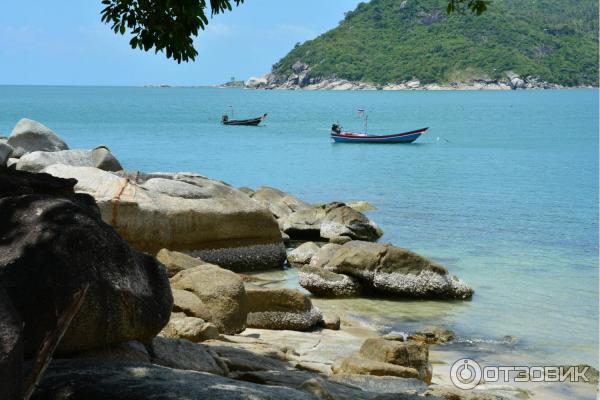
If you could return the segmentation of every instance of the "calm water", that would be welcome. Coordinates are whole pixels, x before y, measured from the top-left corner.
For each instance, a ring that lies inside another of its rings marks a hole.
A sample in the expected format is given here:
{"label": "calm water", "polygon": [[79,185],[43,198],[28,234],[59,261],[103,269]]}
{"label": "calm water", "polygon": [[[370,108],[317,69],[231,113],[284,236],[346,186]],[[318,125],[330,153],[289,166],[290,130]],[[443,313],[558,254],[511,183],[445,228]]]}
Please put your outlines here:
{"label": "calm water", "polygon": [[[241,186],[273,185],[309,201],[367,200],[380,209],[369,215],[385,229],[385,240],[434,258],[475,287],[476,295],[471,302],[380,302],[365,300],[328,305],[351,308],[354,313],[387,329],[402,329],[433,323],[455,329],[462,337],[495,341],[508,334],[519,338],[518,351],[533,362],[598,364],[598,92],[593,90],[496,92],[312,92],[256,91],[186,88],[0,87],[0,131],[8,135],[18,119],[25,116],[45,123],[61,135],[73,148],[107,144],[127,168],[149,171],[194,171]],[[337,119],[348,129],[362,128],[355,109],[364,108],[368,111],[370,132],[403,131],[429,125],[430,132],[413,145],[333,145],[328,138],[329,125]],[[268,111],[270,117],[263,128],[219,126],[219,118],[228,105],[234,105],[238,117],[252,117]]]}

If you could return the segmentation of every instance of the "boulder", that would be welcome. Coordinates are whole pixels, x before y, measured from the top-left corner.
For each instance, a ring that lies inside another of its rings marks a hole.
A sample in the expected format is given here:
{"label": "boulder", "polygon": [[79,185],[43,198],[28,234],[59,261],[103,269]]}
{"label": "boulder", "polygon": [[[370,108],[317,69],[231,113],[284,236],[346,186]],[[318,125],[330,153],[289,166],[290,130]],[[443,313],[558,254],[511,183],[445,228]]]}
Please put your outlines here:
{"label": "boulder", "polygon": [[444,267],[424,257],[405,249],[386,244],[379,244],[360,241],[352,241],[335,248],[322,249],[313,258],[310,265],[357,278],[366,287],[382,294],[400,297],[431,298],[466,299],[472,297],[473,289],[460,279],[448,273]]}
{"label": "boulder", "polygon": [[183,339],[173,339],[157,337],[152,340],[151,350],[152,360],[154,364],[172,368],[195,371],[206,372],[219,375],[227,375],[229,370],[223,369],[207,349],[202,345]]}
{"label": "boulder", "polygon": [[93,166],[102,170],[109,171],[119,171],[124,170],[120,163],[112,153],[108,147],[104,145],[99,145],[91,150],[91,155]]}
{"label": "boulder", "polygon": [[11,156],[12,155],[14,150],[11,146],[6,143],[0,142],[0,167],[7,165],[8,160]]}
{"label": "boulder", "polygon": [[15,154],[18,154],[17,158],[27,153],[37,151],[53,152],[54,151],[67,150],[68,146],[57,134],[47,127],[36,121],[24,118],[17,123],[7,141],[7,143],[15,149]]}
{"label": "boulder", "polygon": [[356,374],[382,376],[392,376],[406,378],[419,378],[419,373],[416,369],[384,362],[366,359],[359,357],[353,356],[340,360],[334,367],[334,374]]}
{"label": "boulder", "polygon": [[73,400],[166,400],[189,399],[240,400],[316,400],[310,394],[294,389],[261,385],[231,379],[217,375],[195,371],[174,369],[160,366],[135,363],[123,363],[97,362],[93,360],[54,360],[50,365],[31,400],[53,400],[67,397]]}
{"label": "boulder", "polygon": [[63,179],[52,176],[48,174],[39,173],[39,174],[22,171],[9,170],[0,168],[0,198],[14,196],[29,194],[46,194],[71,198],[75,196],[74,187],[77,182],[73,179]]}
{"label": "boulder", "polygon": [[298,290],[285,288],[279,289],[265,289],[256,287],[247,289],[248,301],[248,317],[247,321],[248,327],[255,328],[283,330],[297,330],[302,331],[309,330],[322,320],[322,314],[317,308],[313,306],[309,298],[304,294]]}
{"label": "boulder", "polygon": [[233,334],[243,331],[246,327],[246,320],[248,312],[248,298],[242,280],[237,274],[214,265],[205,263],[194,268],[181,271],[171,279],[171,285],[173,289],[179,289],[180,291],[174,290],[175,304],[174,311],[183,311],[186,315],[203,319],[214,324],[221,333]]}
{"label": "boulder", "polygon": [[359,352],[360,357],[370,360],[414,369],[418,372],[418,376],[413,376],[423,380],[427,383],[431,383],[432,369],[428,359],[429,354],[427,345],[418,343],[407,343],[396,341],[391,341],[380,338],[369,338],[363,344]]}
{"label": "boulder", "polygon": [[123,169],[116,159],[104,145],[93,150],[85,150],[79,149],[55,151],[50,152],[44,151],[36,151],[23,155],[16,164],[16,169],[34,172],[38,172],[49,166],[56,164],[61,164],[76,167],[93,167],[108,171],[118,171]]}
{"label": "boulder", "polygon": [[8,400],[21,400],[23,387],[23,351],[22,322],[19,316],[13,307],[10,300],[1,286],[0,288],[0,375],[2,382],[0,386],[0,398]]}
{"label": "boulder", "polygon": [[271,187],[261,186],[252,194],[252,198],[268,208],[276,218],[281,218],[301,209],[307,209],[311,207],[310,204],[304,202],[280,190]]}
{"label": "boulder", "polygon": [[310,267],[317,267],[321,268],[325,263],[329,261],[338,250],[342,246],[334,243],[328,243],[321,247],[317,253],[311,257],[311,260],[309,264]]}
{"label": "boulder", "polygon": [[325,205],[317,206],[310,208],[304,208],[281,218],[279,221],[283,231],[289,235],[291,239],[304,240],[320,240],[334,238],[341,236],[346,236],[352,239],[374,241],[381,237],[383,233],[377,225],[361,213],[342,203],[331,203]]}
{"label": "boulder", "polygon": [[289,263],[295,266],[299,266],[304,265],[309,263],[313,255],[319,251],[319,246],[312,242],[307,242],[302,244],[293,250],[289,253],[287,258]]}
{"label": "boulder", "polygon": [[158,333],[168,321],[172,306],[172,297],[165,269],[151,256],[132,250],[111,227],[100,220],[96,209],[71,200],[47,195],[34,194],[0,198],[0,221],[14,221],[10,224],[0,224],[0,270],[0,287],[4,287],[14,306],[24,322],[24,340],[25,356],[30,357],[37,350],[46,333],[55,327],[56,322],[74,294],[85,285],[89,285],[85,300],[59,345],[56,355],[79,352],[84,350],[109,346],[129,340],[148,341]]}
{"label": "boulder", "polygon": [[198,253],[203,260],[237,271],[276,268],[282,268],[286,255],[278,225],[269,211],[243,193],[221,182],[211,180],[196,174],[116,174],[89,167],[76,167],[54,164],[43,170],[57,177],[77,179],[76,191],[90,194],[96,199],[104,220],[115,228],[124,239],[137,249],[155,254],[162,248],[178,251],[191,251],[202,250]]}
{"label": "boulder", "polygon": [[201,264],[205,263],[197,258],[196,258],[180,252],[172,251],[166,249],[162,249],[156,254],[156,259],[160,262],[166,267],[169,278],[172,277],[183,270],[193,268]]}
{"label": "boulder", "polygon": [[177,339],[179,338],[188,340],[195,343],[218,338],[219,334],[218,328],[213,324],[207,322],[200,318],[183,316],[179,318],[172,318],[158,335],[166,338]]}
{"label": "boulder", "polygon": [[362,288],[360,282],[355,278],[347,275],[335,273],[319,267],[304,267],[299,270],[298,274],[299,284],[307,290],[316,295],[324,297],[355,297],[361,294]]}
{"label": "boulder", "polygon": [[322,322],[322,326],[326,329],[335,330],[339,330],[341,326],[341,320],[339,316],[337,315],[324,315],[323,318]]}

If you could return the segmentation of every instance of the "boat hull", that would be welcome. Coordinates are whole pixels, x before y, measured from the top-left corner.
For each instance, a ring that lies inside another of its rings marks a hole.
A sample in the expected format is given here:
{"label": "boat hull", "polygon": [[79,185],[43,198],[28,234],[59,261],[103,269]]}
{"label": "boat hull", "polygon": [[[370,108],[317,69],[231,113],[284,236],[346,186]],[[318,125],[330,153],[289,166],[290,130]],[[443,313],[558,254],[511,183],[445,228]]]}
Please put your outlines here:
{"label": "boat hull", "polygon": [[344,143],[411,143],[418,139],[422,134],[426,132],[428,128],[402,133],[389,135],[372,135],[356,134],[348,132],[343,132],[339,134],[335,133],[330,134],[334,142]]}
{"label": "boat hull", "polygon": [[255,118],[257,119],[241,120],[232,120],[224,122],[222,123],[225,125],[239,125],[252,126],[256,126],[260,124],[262,122],[262,118]]}

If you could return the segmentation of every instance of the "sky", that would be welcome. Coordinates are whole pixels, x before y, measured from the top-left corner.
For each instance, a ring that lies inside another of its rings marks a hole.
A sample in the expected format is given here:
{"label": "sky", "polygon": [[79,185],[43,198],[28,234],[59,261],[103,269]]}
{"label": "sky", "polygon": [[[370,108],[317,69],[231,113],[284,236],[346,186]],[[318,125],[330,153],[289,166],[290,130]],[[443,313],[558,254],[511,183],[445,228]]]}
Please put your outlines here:
{"label": "sky", "polygon": [[298,42],[309,40],[336,26],[345,12],[355,8],[360,0],[248,0],[231,12],[216,16],[210,20],[206,31],[200,33],[194,43],[199,53],[195,62],[178,64],[166,58],[164,54],[130,49],[128,36],[114,35],[109,26],[100,22],[101,0],[20,0],[4,2],[0,16],[0,84],[55,85],[143,85],[147,84],[206,85],[226,82],[232,77],[239,79],[263,75]]}

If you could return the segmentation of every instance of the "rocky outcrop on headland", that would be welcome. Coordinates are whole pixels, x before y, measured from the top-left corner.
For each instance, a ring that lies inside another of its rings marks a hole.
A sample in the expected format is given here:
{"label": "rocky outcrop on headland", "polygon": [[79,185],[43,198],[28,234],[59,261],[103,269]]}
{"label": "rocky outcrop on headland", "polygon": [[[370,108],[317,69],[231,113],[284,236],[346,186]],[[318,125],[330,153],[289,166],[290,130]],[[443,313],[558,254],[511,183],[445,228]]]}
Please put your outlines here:
{"label": "rocky outcrop on headland", "polygon": [[291,90],[500,90],[533,89],[562,89],[562,85],[546,82],[534,76],[520,76],[510,71],[506,72],[506,77],[501,79],[475,78],[465,81],[438,83],[423,83],[417,78],[401,82],[381,84],[343,79],[336,76],[325,77],[312,75],[310,66],[303,63],[296,63],[293,67],[293,73],[288,76],[282,76],[272,73],[267,74],[260,78],[254,77],[248,80],[245,87],[249,89],[265,89],[270,90],[274,89]]}

